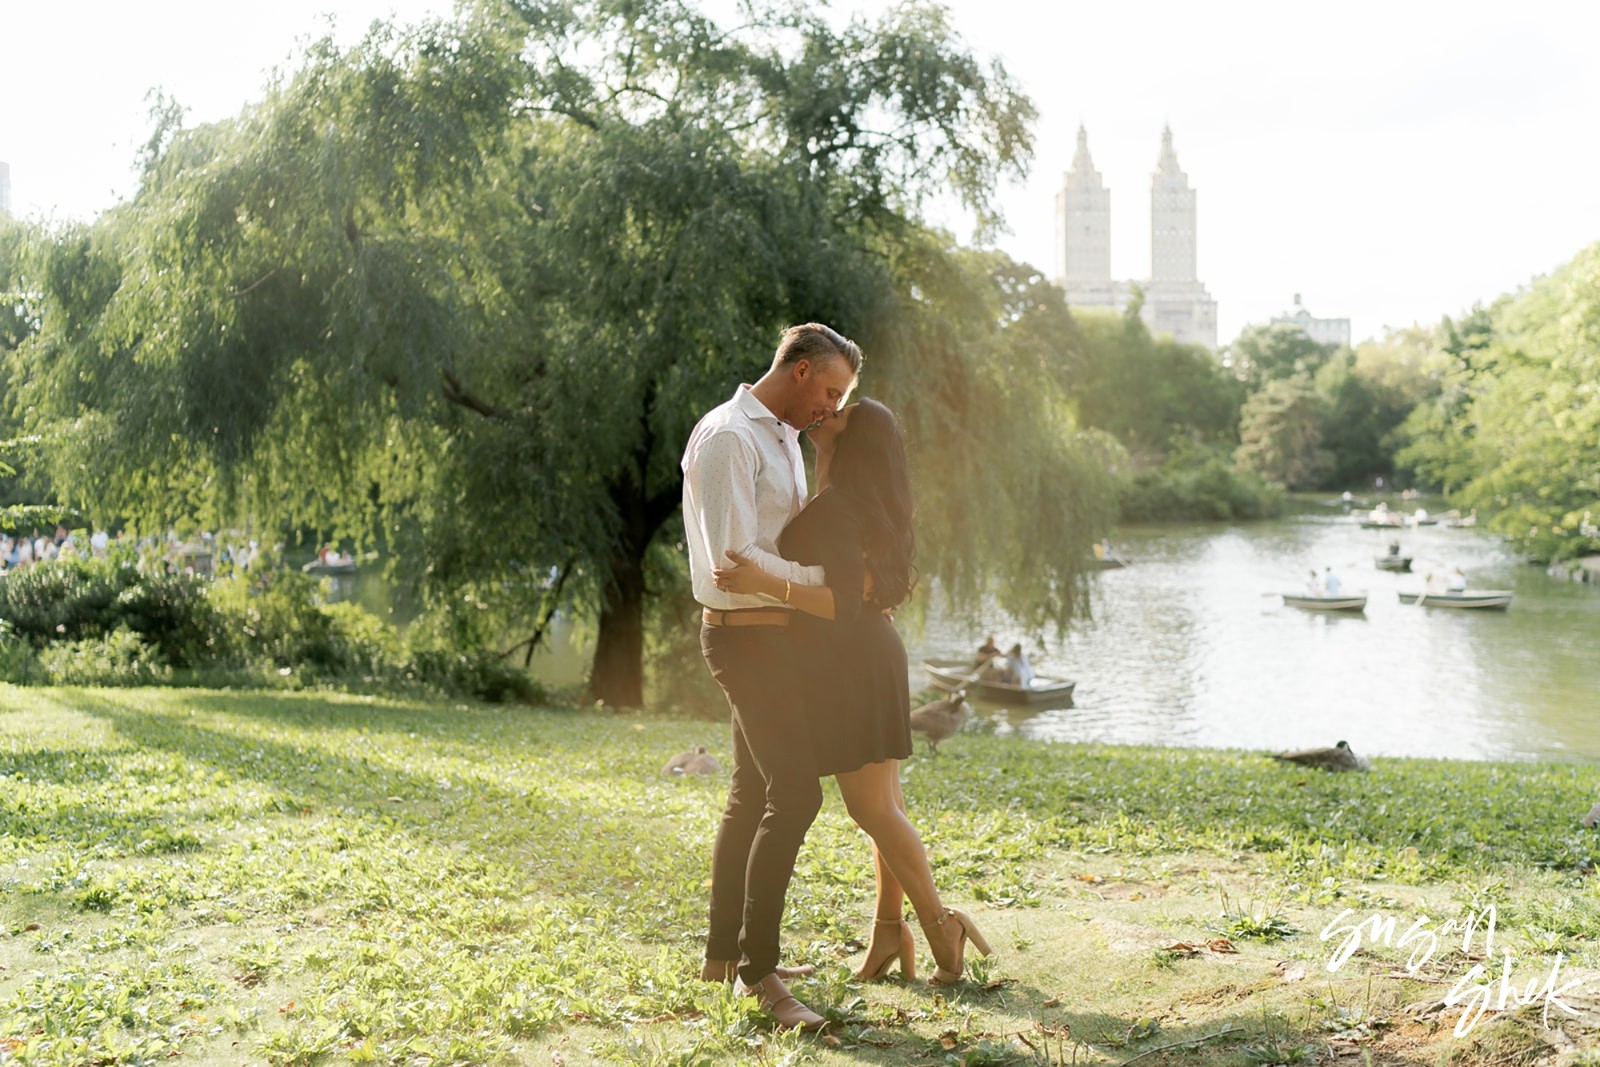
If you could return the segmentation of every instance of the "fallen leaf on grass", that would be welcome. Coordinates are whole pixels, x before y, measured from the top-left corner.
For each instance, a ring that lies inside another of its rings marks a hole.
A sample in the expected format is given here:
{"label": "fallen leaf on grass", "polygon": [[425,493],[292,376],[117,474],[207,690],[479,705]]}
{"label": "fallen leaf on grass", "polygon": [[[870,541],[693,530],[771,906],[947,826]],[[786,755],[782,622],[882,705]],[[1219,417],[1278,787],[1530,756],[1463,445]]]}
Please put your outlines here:
{"label": "fallen leaf on grass", "polygon": [[1236,948],[1228,938],[1224,937],[1219,937],[1210,940],[1206,944],[1206,948],[1212,952],[1224,954],[1237,952]]}
{"label": "fallen leaf on grass", "polygon": [[998,978],[987,982],[982,988],[986,991],[991,991],[999,989],[1012,984],[1016,984],[1017,979],[1013,978]]}
{"label": "fallen leaf on grass", "polygon": [[1063,998],[1058,995],[1042,1002],[1044,1007],[1055,1007],[1059,1005]]}
{"label": "fallen leaf on grass", "polygon": [[1104,880],[1101,876],[1092,874],[1081,874],[1076,876],[1077,880],[1093,884],[1101,884]]}
{"label": "fallen leaf on grass", "polygon": [[941,1046],[947,1051],[952,1051],[959,1046],[959,1041],[954,1031],[946,1031],[940,1038]]}
{"label": "fallen leaf on grass", "polygon": [[1179,941],[1166,946],[1165,951],[1187,954],[1188,955],[1198,955],[1201,950],[1199,946],[1192,942],[1186,941]]}
{"label": "fallen leaf on grass", "polygon": [[550,1050],[550,1057],[553,1067],[565,1067],[565,1061],[564,1057],[559,1050]]}
{"label": "fallen leaf on grass", "polygon": [[821,1041],[826,1047],[838,1049],[842,1046],[841,1040],[837,1037],[831,1034],[822,1035]]}

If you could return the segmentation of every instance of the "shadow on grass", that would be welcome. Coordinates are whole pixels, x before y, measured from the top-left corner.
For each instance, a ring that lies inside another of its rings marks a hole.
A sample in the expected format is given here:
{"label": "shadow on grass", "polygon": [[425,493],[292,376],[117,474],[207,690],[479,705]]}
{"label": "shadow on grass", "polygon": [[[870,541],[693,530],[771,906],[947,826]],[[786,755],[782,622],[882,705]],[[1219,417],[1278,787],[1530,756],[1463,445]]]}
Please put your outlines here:
{"label": "shadow on grass", "polygon": [[[369,722],[401,732],[405,723],[383,722],[387,710],[355,706],[347,716],[344,705],[319,719],[309,707],[278,711],[276,697],[242,701],[250,711],[236,719],[266,721],[295,730],[311,726],[304,743],[227,730],[236,696],[182,694],[167,711],[139,707],[150,695],[85,690],[60,698],[60,705],[109,723],[116,736],[142,750],[170,753],[191,766],[266,789],[278,811],[300,815],[335,810],[398,829],[410,838],[451,849],[470,862],[510,865],[524,879],[528,894],[549,893],[576,899],[605,894],[617,908],[634,908],[670,924],[698,911],[701,904],[672,897],[664,906],[659,889],[683,881],[685,864],[697,861],[662,826],[650,804],[653,782],[620,792],[616,767],[585,777],[564,773],[560,749],[546,744],[539,755],[557,768],[544,774],[513,764],[525,777],[508,783],[506,766],[477,767],[471,757],[483,757],[483,749],[533,744],[532,719],[506,736],[473,739],[448,736],[464,727],[448,713],[414,714],[412,726],[438,725],[447,737],[436,740],[420,729],[411,746],[450,744],[469,758],[450,767],[448,776],[405,767],[406,747],[378,746],[370,756],[335,749],[359,744]],[[334,715],[349,737],[335,740],[320,731]],[[593,760],[592,746],[568,737],[563,743]],[[185,713],[191,708],[217,717],[206,723]],[[501,721],[487,714],[475,724],[486,728]],[[360,832],[377,828],[369,821]]]}

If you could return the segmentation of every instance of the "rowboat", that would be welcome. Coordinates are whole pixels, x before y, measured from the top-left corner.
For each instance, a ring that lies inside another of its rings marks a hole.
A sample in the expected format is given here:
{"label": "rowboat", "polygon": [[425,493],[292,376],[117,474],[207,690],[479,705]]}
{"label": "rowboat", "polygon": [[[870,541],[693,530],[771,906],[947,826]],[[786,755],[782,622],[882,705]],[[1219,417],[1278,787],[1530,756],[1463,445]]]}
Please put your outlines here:
{"label": "rowboat", "polygon": [[923,668],[936,688],[948,691],[965,688],[969,694],[994,702],[1009,702],[1038,703],[1051,700],[1065,702],[1071,698],[1076,682],[1036,675],[1031,684],[1026,686],[996,681],[973,679],[974,669],[968,661],[930,660],[922,662]]}
{"label": "rowboat", "polygon": [[1363,612],[1367,601],[1367,596],[1363,594],[1332,596],[1313,596],[1302,594],[1281,594],[1283,603],[1288,606],[1317,611],[1342,611]]}
{"label": "rowboat", "polygon": [[1383,555],[1375,557],[1375,565],[1379,570],[1395,572],[1409,572],[1411,568],[1412,558],[1398,555]]}
{"label": "rowboat", "polygon": [[1120,569],[1127,566],[1127,562],[1121,558],[1110,556],[1093,558],[1090,562],[1092,569],[1099,570]]}
{"label": "rowboat", "polygon": [[1401,604],[1420,604],[1431,607],[1466,609],[1505,609],[1509,607],[1513,595],[1511,591],[1497,590],[1484,590],[1452,593],[1398,593]]}
{"label": "rowboat", "polygon": [[357,560],[348,558],[337,560],[313,560],[301,566],[304,573],[317,575],[344,575],[357,573]]}
{"label": "rowboat", "polygon": [[1361,529],[1399,529],[1404,527],[1405,523],[1397,518],[1394,520],[1384,520],[1380,521],[1368,520],[1361,520],[1359,524]]}

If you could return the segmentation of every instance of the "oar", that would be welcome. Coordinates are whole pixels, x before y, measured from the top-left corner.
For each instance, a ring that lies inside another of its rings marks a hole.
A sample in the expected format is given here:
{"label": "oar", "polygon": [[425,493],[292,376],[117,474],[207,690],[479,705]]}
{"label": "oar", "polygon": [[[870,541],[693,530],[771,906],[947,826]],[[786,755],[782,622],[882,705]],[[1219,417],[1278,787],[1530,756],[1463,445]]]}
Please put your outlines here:
{"label": "oar", "polygon": [[980,678],[981,668],[964,678],[958,683],[950,683],[943,679],[935,676],[935,687],[951,693],[965,690],[969,686],[973,684]]}

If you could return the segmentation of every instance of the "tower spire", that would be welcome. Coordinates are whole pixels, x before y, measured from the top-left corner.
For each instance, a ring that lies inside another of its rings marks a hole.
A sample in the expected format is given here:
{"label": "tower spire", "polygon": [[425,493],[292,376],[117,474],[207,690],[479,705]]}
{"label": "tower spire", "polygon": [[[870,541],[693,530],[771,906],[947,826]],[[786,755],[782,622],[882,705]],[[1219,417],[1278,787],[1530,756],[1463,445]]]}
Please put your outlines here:
{"label": "tower spire", "polygon": [[1072,171],[1084,173],[1095,173],[1088,145],[1086,129],[1081,122],[1077,132],[1076,148],[1072,163]]}
{"label": "tower spire", "polygon": [[1192,283],[1197,281],[1196,262],[1196,194],[1178,163],[1173,145],[1171,128],[1169,124],[1163,128],[1161,148],[1151,187],[1152,251],[1152,280]]}
{"label": "tower spire", "polygon": [[1164,125],[1161,148],[1158,158],[1157,170],[1160,174],[1169,175],[1176,174],[1181,176],[1183,173],[1178,163],[1172,141],[1172,133],[1170,125]]}
{"label": "tower spire", "polygon": [[1094,166],[1084,125],[1080,122],[1071,169],[1065,175],[1062,189],[1057,196],[1057,251],[1059,275],[1064,284],[1076,283],[1102,285],[1110,285],[1110,192],[1104,186],[1101,175]]}

